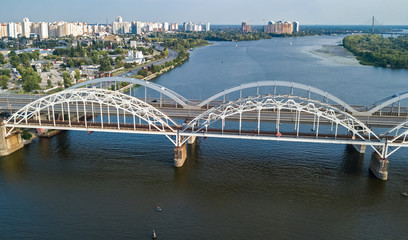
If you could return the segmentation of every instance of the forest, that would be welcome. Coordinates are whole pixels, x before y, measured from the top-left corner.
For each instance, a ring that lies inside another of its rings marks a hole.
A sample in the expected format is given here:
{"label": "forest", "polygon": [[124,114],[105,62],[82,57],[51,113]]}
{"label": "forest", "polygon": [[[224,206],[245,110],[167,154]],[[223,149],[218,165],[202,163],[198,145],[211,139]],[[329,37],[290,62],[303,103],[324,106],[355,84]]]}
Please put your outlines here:
{"label": "forest", "polygon": [[377,66],[381,67],[400,68],[408,68],[408,36],[405,35],[397,37],[389,37],[387,38],[380,35],[372,34],[365,34],[361,35],[352,35],[348,36],[343,39],[343,46],[357,57],[361,64]]}

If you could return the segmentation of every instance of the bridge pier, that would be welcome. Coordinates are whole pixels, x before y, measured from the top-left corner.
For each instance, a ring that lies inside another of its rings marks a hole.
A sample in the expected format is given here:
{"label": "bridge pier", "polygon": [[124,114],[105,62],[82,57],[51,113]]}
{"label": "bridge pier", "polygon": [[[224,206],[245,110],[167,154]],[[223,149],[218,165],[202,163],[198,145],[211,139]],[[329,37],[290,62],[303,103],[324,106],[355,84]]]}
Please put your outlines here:
{"label": "bridge pier", "polygon": [[24,144],[21,138],[21,134],[19,133],[13,133],[7,137],[5,137],[6,135],[6,127],[2,125],[0,128],[0,156],[6,156],[20,149],[24,146]]}
{"label": "bridge pier", "polygon": [[364,154],[367,146],[366,145],[362,145],[350,144],[358,153],[363,154]]}
{"label": "bridge pier", "polygon": [[377,152],[373,152],[371,158],[369,169],[378,179],[383,180],[387,180],[388,176],[388,167],[389,163],[388,159],[384,158],[381,157]]}
{"label": "bridge pier", "polygon": [[182,167],[187,157],[187,148],[186,150],[187,144],[185,143],[180,146],[177,146],[175,149],[174,166],[177,167]]}
{"label": "bridge pier", "polygon": [[195,136],[190,136],[190,138],[188,140],[188,144],[191,145],[196,143],[197,141],[197,137]]}

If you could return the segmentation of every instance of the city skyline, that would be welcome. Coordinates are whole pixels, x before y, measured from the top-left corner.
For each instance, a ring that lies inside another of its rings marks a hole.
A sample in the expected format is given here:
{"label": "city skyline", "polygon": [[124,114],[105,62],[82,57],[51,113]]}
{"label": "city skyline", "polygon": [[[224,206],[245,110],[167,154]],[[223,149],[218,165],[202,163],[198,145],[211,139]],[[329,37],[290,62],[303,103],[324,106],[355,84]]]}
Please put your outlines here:
{"label": "city skyline", "polygon": [[299,21],[306,25],[310,24],[325,25],[368,25],[372,16],[385,25],[408,25],[408,17],[405,13],[405,9],[408,9],[408,2],[401,0],[392,0],[392,2],[363,0],[357,2],[349,0],[342,1],[338,0],[327,1],[319,0],[312,0],[307,2],[298,0],[280,1],[254,0],[249,3],[243,0],[229,1],[219,1],[211,0],[205,1],[175,0],[170,3],[164,0],[157,0],[153,5],[151,1],[142,0],[137,2],[128,0],[117,1],[113,6],[111,1],[104,0],[83,2],[78,0],[73,0],[69,3],[58,1],[44,0],[39,4],[33,1],[24,0],[16,2],[8,2],[2,4],[3,11],[0,17],[0,22],[20,22],[25,16],[34,22],[74,21],[103,24],[112,23],[117,16],[122,16],[125,21],[139,20],[149,22],[161,22],[165,21],[182,23],[186,21],[199,22],[210,22],[214,24],[230,24],[239,25],[243,20],[252,25],[262,25],[268,21],[277,19]]}

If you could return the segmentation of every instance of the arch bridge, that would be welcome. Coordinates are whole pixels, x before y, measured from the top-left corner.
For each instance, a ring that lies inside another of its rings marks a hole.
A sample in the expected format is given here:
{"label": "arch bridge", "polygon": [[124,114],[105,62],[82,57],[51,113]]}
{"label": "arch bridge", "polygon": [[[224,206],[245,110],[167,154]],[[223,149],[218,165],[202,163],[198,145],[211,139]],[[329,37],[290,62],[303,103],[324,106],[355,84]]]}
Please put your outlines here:
{"label": "arch bridge", "polygon": [[[378,134],[356,116],[364,114],[333,95],[319,89],[300,84],[280,81],[267,81],[244,84],[221,92],[200,103],[193,102],[171,90],[156,84],[129,78],[106,78],[87,81],[61,92],[39,98],[23,107],[10,116],[2,125],[4,138],[14,135],[17,128],[27,128],[69,130],[96,132],[109,132],[163,135],[175,146],[175,166],[182,166],[186,158],[186,143],[195,141],[196,137],[201,137],[298,142],[337,144],[348,144],[364,148],[369,145],[373,150],[373,156],[370,168],[378,178],[387,179],[388,157],[402,147],[407,147],[408,122],[401,123],[384,134]],[[158,92],[162,100],[163,94],[184,109],[196,109],[197,113],[192,120],[178,123],[162,110],[148,103],[147,97],[137,98],[129,94],[125,94],[117,91],[122,85],[118,82],[127,82],[131,89],[136,84],[144,87],[146,92],[148,88]],[[407,97],[405,93],[396,97],[387,98],[381,103],[367,109],[366,114],[372,114]],[[244,97],[244,90],[257,90],[254,94]]]}

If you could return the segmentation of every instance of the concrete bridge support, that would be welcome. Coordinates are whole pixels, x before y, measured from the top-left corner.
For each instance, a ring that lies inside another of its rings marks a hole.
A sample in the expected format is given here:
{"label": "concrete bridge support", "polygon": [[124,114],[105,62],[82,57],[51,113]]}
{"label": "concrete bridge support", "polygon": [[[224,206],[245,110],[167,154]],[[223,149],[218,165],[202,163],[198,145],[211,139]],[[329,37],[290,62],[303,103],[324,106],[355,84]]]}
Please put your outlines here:
{"label": "concrete bridge support", "polygon": [[387,180],[388,176],[388,167],[389,163],[388,159],[384,158],[381,157],[378,153],[374,152],[373,151],[371,158],[369,169],[378,179],[383,180]]}
{"label": "concrete bridge support", "polygon": [[182,167],[187,157],[187,144],[185,143],[180,146],[177,146],[175,149],[174,166],[177,167]]}
{"label": "concrete bridge support", "polygon": [[366,149],[367,146],[365,145],[361,145],[351,144],[351,145],[358,153],[363,154],[365,153]]}
{"label": "concrete bridge support", "polygon": [[188,144],[191,145],[196,143],[197,141],[197,137],[195,136],[190,136],[190,138],[188,140]]}
{"label": "concrete bridge support", "polygon": [[0,156],[6,156],[20,149],[24,146],[20,133],[14,133],[6,137],[6,127],[1,125],[0,130]]}

